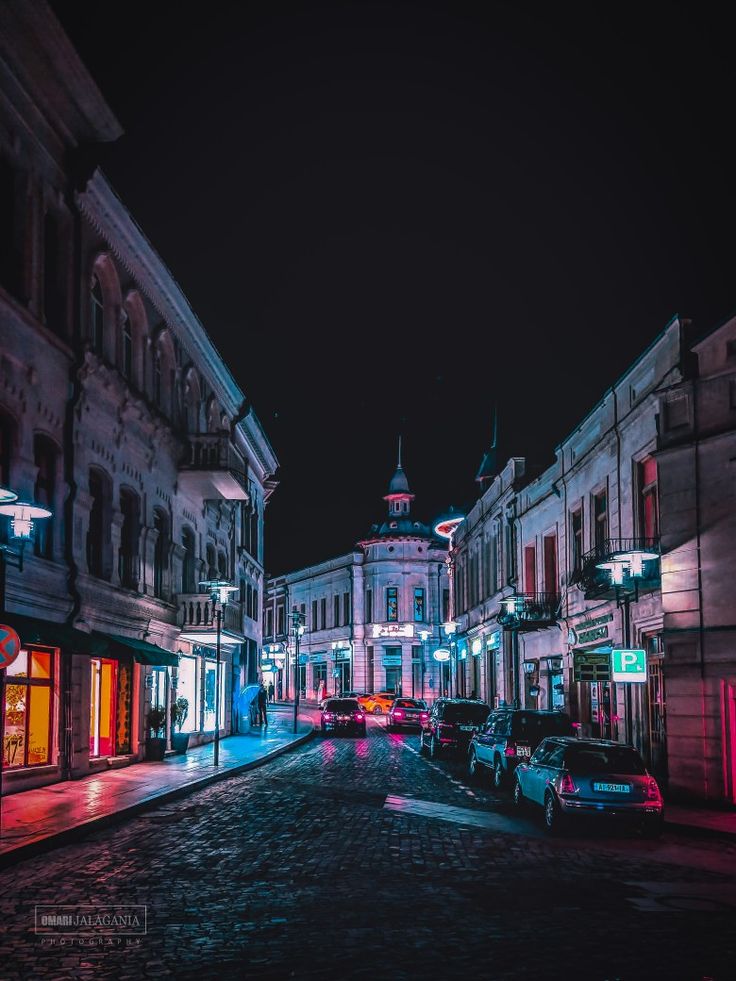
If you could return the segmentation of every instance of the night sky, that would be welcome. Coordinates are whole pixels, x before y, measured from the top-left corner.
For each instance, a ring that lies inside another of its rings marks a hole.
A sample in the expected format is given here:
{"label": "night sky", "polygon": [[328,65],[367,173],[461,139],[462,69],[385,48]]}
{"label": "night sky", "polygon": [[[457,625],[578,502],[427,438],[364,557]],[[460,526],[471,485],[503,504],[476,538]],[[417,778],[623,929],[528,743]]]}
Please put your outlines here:
{"label": "night sky", "polygon": [[736,309],[736,207],[730,142],[735,74],[726,12],[668,4],[608,5],[413,3],[150,3],[66,0],[52,6],[125,129],[125,137],[99,154],[105,172],[175,276],[256,410],[281,462],[280,484],[267,509],[266,569],[272,575],[347,551],[384,513],[383,495],[394,467],[397,435],[404,433],[404,461],[420,518],[427,520],[450,504],[469,506],[478,494],[473,479],[490,438],[494,401],[499,402],[501,459],[514,455],[551,463],[554,448],[676,313],[706,329]]}

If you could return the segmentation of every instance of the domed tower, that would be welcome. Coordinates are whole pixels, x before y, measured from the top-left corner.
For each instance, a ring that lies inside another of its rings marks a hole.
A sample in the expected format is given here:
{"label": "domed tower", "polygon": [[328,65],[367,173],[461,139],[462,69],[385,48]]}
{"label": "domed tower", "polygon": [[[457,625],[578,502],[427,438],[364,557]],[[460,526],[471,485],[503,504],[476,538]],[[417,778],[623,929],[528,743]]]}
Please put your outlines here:
{"label": "domed tower", "polygon": [[388,501],[390,517],[395,519],[399,517],[409,517],[411,504],[415,496],[410,491],[407,478],[401,462],[401,436],[399,436],[397,466],[389,484],[388,494],[384,496],[384,500]]}

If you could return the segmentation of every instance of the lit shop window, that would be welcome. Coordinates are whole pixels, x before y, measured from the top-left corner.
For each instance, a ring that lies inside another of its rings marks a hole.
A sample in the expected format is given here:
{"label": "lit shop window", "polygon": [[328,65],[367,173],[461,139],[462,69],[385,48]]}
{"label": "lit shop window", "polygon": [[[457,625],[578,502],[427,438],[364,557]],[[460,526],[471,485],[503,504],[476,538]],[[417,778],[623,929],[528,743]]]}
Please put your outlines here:
{"label": "lit shop window", "polygon": [[198,709],[197,658],[182,656],[179,661],[177,698],[185,698],[188,703],[188,712],[187,717],[182,727],[182,732],[192,732],[197,731]]}
{"label": "lit shop window", "polygon": [[5,696],[5,726],[3,740],[3,765],[8,768],[14,768],[47,764],[51,761],[52,723],[53,654],[31,648],[30,650],[21,650],[16,660],[7,668],[7,680]]}
{"label": "lit shop window", "polygon": [[386,620],[389,622],[398,622],[398,591],[397,587],[388,587],[386,590]]}
{"label": "lit shop window", "polygon": [[[205,697],[204,716],[204,731],[214,731],[215,723],[216,662],[205,661],[204,690]],[[225,693],[225,683],[226,664],[221,661],[220,666],[219,728],[224,726]]]}

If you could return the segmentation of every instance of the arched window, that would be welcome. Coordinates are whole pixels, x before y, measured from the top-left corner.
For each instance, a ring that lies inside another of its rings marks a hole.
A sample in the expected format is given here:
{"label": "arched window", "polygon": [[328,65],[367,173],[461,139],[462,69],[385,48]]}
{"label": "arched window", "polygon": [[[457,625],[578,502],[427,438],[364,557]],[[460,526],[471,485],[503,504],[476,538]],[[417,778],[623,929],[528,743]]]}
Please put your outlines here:
{"label": "arched window", "polygon": [[162,374],[161,355],[159,351],[155,350],[153,356],[152,370],[153,372],[153,389],[152,394],[154,403],[157,408],[162,409]]}
{"label": "arched window", "polygon": [[93,278],[90,296],[90,342],[93,350],[98,354],[103,354],[104,336],[104,299],[101,285],[96,273]]}
{"label": "arched window", "polygon": [[170,543],[169,522],[167,514],[161,509],[157,508],[154,512],[154,528],[158,533],[154,553],[154,596],[163,599],[167,599]]}
{"label": "arched window", "polygon": [[195,578],[196,574],[195,565],[196,561],[195,554],[195,537],[191,529],[185,527],[182,532],[182,546],[184,550],[182,573],[182,592],[186,594],[196,593],[196,587]]}
{"label": "arched window", "polygon": [[[15,424],[11,417],[0,412],[0,486],[7,488],[11,487],[11,464],[15,431]],[[0,517],[0,544],[7,544],[8,540],[9,521]]]}
{"label": "arched window", "polygon": [[128,313],[124,312],[123,316],[122,329],[121,369],[125,378],[129,380],[133,380],[133,335],[131,322]]}
{"label": "arched window", "polygon": [[119,558],[119,572],[121,585],[125,588],[137,591],[139,582],[140,505],[140,498],[134,491],[124,488],[120,491],[120,508],[123,519],[121,534]]}
{"label": "arched window", "polygon": [[64,334],[66,330],[66,321],[64,309],[65,292],[62,278],[63,272],[61,232],[61,227],[56,215],[51,212],[47,212],[44,219],[44,311],[46,326],[57,333]]}
{"label": "arched window", "polygon": [[58,453],[56,446],[48,437],[37,434],[34,438],[34,462],[37,468],[37,474],[34,489],[34,496],[35,502],[49,508],[52,512],[52,517],[34,523],[34,554],[41,557],[51,559],[53,555],[54,519],[57,461]]}
{"label": "arched window", "polygon": [[89,474],[89,492],[91,499],[91,504],[87,537],[87,555],[88,571],[92,575],[107,581],[111,580],[112,564],[111,529],[112,519],[111,503],[112,499],[112,481],[102,470],[91,468]]}
{"label": "arched window", "polygon": [[17,296],[20,292],[21,268],[19,241],[18,203],[20,196],[17,192],[15,170],[8,160],[0,155],[0,281],[7,290]]}
{"label": "arched window", "polygon": [[213,580],[218,578],[216,559],[216,554],[214,545],[210,543],[206,548],[206,557],[208,570],[207,571],[207,578]]}

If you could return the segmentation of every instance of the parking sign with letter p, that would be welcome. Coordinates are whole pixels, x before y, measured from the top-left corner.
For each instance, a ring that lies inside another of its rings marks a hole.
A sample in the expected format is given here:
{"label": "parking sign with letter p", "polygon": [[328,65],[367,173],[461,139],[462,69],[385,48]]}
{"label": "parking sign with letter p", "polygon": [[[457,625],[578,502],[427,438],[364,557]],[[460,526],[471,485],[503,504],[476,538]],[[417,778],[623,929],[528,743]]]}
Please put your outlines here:
{"label": "parking sign with letter p", "polygon": [[647,679],[646,660],[646,652],[641,649],[613,649],[612,654],[612,681],[622,683],[645,683]]}

